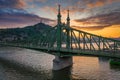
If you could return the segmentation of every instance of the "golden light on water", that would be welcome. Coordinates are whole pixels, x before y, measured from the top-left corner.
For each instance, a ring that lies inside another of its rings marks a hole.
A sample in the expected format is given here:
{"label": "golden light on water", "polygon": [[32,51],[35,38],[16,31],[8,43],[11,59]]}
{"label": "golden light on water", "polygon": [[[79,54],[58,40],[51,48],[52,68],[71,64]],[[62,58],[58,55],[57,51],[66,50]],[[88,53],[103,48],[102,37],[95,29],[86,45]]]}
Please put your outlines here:
{"label": "golden light on water", "polygon": [[[73,67],[73,71],[76,72],[76,73],[71,76],[75,79],[77,79],[77,76],[80,76],[80,78],[83,78],[85,79],[89,77],[88,75],[92,74],[90,75],[96,75],[97,73],[95,72],[99,70],[99,65],[100,67],[99,63],[99,59],[96,57],[85,57],[81,56],[77,57],[79,56],[74,56],[73,59],[73,65],[74,63]],[[86,70],[87,68],[87,72]],[[81,75],[82,75],[82,76],[81,77]],[[83,79],[81,79],[81,80],[82,80]]]}

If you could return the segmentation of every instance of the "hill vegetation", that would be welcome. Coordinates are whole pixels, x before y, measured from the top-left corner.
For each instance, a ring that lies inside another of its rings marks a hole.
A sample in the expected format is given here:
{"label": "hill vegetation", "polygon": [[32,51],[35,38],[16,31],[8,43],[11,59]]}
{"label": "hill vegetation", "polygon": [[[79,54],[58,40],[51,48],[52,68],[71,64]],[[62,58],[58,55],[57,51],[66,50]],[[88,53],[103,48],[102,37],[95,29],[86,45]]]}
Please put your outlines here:
{"label": "hill vegetation", "polygon": [[52,28],[52,27],[43,23],[39,23],[32,26],[28,26],[23,28],[14,28],[4,29],[0,29],[0,42],[8,41],[12,41],[23,40],[27,38],[30,39],[33,37],[37,37],[38,35],[38,37],[42,35],[42,33],[44,30]]}

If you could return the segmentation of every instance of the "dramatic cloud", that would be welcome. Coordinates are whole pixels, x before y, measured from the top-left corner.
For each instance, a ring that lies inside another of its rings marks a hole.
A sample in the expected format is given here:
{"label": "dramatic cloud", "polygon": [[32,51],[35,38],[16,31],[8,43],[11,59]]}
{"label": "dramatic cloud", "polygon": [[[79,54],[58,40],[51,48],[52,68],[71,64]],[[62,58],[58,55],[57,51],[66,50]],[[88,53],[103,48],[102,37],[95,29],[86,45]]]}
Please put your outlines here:
{"label": "dramatic cloud", "polygon": [[23,1],[25,0],[0,0],[0,8],[18,8],[18,9],[23,7],[27,4]]}
{"label": "dramatic cloud", "polygon": [[119,0],[86,0],[86,5],[91,8],[98,7],[105,5],[110,4],[114,2],[119,2]]}
{"label": "dramatic cloud", "polygon": [[41,21],[41,19],[43,23],[44,22],[48,24],[50,24],[50,23],[55,21],[50,19],[40,17],[36,15],[32,14],[30,14],[21,9],[17,10],[19,9],[3,9],[5,10],[1,9],[0,12],[0,27],[2,28],[17,27],[21,27],[22,26],[23,27],[28,25],[32,25],[37,23]]}
{"label": "dramatic cloud", "polygon": [[29,25],[33,25],[41,21],[41,19],[43,23],[44,22],[48,24],[54,24],[54,20],[53,20],[46,18],[40,17],[34,14],[29,13],[23,8],[27,5],[26,4],[24,0],[0,0],[0,28],[4,28],[17,27],[23,27]]}
{"label": "dramatic cloud", "polygon": [[[120,12],[115,12],[107,14],[106,14],[94,16],[95,17],[90,17],[85,19],[81,19],[73,20],[78,23],[82,23],[87,25],[89,26],[83,26],[85,27],[92,28],[96,28],[101,29],[105,27],[107,27],[113,25],[120,25],[120,15],[119,17]],[[92,27],[91,25],[92,23]],[[94,26],[94,24],[95,24],[95,25]],[[81,25],[81,27],[82,27],[82,26]]]}
{"label": "dramatic cloud", "polygon": [[[0,26],[6,26],[10,24],[14,26],[16,26],[13,24],[16,24],[18,26],[30,24],[30,25],[39,22],[41,19],[51,24],[54,24],[53,18],[54,20],[56,19],[57,9],[57,4],[60,3],[61,5],[61,9],[62,19],[65,20],[66,20],[67,13],[67,9],[70,9],[70,11],[71,25],[77,26],[79,26],[71,23],[73,23],[72,20],[76,20],[74,22],[85,25],[87,27],[101,27],[103,28],[110,25],[119,24],[119,18],[118,13],[119,15],[120,8],[120,4],[119,6],[120,0],[0,0]],[[37,15],[41,16],[43,17],[38,17]],[[44,17],[46,18],[41,18]],[[118,19],[114,19],[117,18],[118,18]],[[107,21],[108,20],[110,21]]]}
{"label": "dramatic cloud", "polygon": [[[111,13],[111,11],[113,11],[117,9],[119,9],[120,5],[119,6],[120,0],[62,0],[60,1],[61,5],[61,12],[64,18],[65,15],[66,17],[66,10],[69,9],[70,9],[70,12],[71,16],[73,19],[78,18],[78,19],[80,18],[84,18],[92,16],[99,15],[105,13],[105,14],[107,13]],[[43,5],[39,7],[39,10],[45,12],[43,13],[47,13],[49,10],[49,13],[53,13],[53,11],[55,15],[57,12],[57,4],[55,0],[50,0],[52,1],[48,1]],[[49,17],[52,18],[57,16],[52,16],[54,17]],[[53,2],[52,4],[50,3]],[[47,6],[44,6],[45,5]]]}
{"label": "dramatic cloud", "polygon": [[97,26],[93,27],[95,26],[91,27],[87,27],[89,26],[84,27],[78,26],[73,26],[71,27],[79,30],[83,30],[92,31],[100,30],[105,28],[105,26]]}
{"label": "dramatic cloud", "polygon": [[41,2],[43,3],[49,0],[26,0],[24,1],[31,2]]}

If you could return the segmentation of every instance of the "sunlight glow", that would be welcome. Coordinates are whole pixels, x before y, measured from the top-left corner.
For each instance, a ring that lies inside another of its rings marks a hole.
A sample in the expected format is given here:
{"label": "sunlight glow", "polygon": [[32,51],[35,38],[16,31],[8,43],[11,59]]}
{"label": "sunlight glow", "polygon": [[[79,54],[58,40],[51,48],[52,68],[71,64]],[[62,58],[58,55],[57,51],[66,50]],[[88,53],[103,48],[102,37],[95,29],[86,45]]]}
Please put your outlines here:
{"label": "sunlight glow", "polygon": [[120,36],[120,25],[114,25],[100,29],[90,28],[85,27],[87,28],[74,27],[72,28],[75,28],[79,30],[81,30],[94,34],[99,35],[104,37],[115,38],[119,38]]}

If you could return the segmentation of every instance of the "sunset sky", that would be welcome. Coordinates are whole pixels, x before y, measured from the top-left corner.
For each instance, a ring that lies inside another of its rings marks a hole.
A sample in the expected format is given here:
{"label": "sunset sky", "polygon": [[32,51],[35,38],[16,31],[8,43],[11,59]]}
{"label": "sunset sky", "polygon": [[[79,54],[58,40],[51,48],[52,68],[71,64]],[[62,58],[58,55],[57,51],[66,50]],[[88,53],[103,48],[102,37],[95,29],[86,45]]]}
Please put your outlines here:
{"label": "sunset sky", "polygon": [[95,34],[107,37],[112,37],[116,38],[120,37],[120,0],[0,0],[0,28],[6,28],[23,27],[29,25],[33,25],[41,21],[45,23],[53,26],[56,24],[57,6],[59,4],[61,4],[61,8],[62,20],[64,22],[66,21],[67,11],[68,8],[70,10],[71,26],[77,29],[82,30]]}

